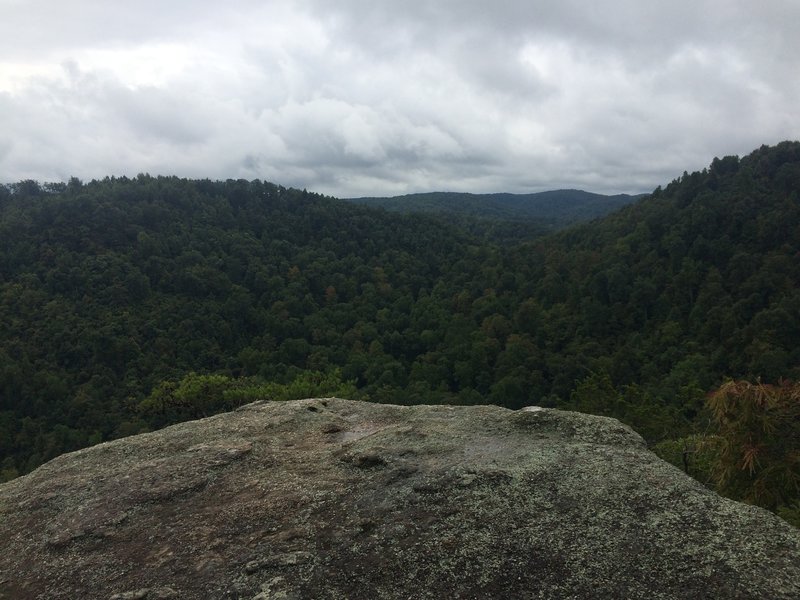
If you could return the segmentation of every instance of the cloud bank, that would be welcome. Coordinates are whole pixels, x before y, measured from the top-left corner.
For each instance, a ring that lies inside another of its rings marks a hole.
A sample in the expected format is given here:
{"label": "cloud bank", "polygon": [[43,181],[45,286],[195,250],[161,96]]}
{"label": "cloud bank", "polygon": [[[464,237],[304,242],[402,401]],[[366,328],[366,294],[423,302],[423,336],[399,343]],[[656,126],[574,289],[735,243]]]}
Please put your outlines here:
{"label": "cloud bank", "polygon": [[262,179],[337,196],[388,195],[427,190],[532,192],[569,186],[607,193],[648,191],[687,170],[704,168],[714,156],[745,153],[764,143],[800,138],[800,49],[800,4],[793,0],[763,2],[704,0],[651,3],[621,0],[543,2],[455,0],[421,1],[316,0],[127,2],[0,0],[0,181],[30,178],[45,181],[150,173],[193,177]]}

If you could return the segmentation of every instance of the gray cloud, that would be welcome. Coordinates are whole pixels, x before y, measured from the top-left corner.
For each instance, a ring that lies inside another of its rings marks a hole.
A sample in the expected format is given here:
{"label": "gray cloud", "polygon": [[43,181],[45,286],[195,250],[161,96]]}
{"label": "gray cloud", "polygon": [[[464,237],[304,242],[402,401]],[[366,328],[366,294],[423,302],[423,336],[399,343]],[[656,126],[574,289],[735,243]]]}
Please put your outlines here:
{"label": "gray cloud", "polygon": [[773,0],[758,5],[741,1],[704,0],[651,3],[623,0],[543,2],[458,0],[388,2],[359,0],[273,0],[138,2],[0,0],[0,176],[3,180],[87,178],[144,172],[218,178],[259,178],[339,196],[389,194],[436,189],[521,192],[572,186],[605,192],[650,190],[684,171],[705,167],[714,155],[742,154],[764,143],[800,137],[799,40],[793,24],[800,22],[800,2]]}

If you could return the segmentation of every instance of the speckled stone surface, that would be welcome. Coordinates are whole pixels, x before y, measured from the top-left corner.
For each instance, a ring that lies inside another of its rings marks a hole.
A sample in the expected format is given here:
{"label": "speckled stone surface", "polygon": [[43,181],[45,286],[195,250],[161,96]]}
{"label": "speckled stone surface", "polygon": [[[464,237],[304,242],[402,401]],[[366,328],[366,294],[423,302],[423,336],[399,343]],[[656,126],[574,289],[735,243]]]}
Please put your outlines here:
{"label": "speckled stone surface", "polygon": [[496,407],[391,406],[334,399],[254,403],[233,412],[97,446],[57,458],[29,475],[0,486],[0,598],[104,599],[131,600],[214,598],[278,599],[487,598],[800,599],[800,532],[766,511],[721,498],[650,453],[636,433],[614,420],[546,409],[508,410]]}

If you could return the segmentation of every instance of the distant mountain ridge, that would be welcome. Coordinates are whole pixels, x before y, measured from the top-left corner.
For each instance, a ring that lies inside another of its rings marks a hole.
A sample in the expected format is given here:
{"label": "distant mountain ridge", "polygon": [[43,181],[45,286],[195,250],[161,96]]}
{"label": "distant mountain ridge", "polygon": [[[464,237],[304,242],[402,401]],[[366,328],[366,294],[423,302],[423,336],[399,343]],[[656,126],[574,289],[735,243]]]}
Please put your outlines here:
{"label": "distant mountain ridge", "polygon": [[564,189],[526,194],[498,193],[480,194],[449,192],[416,193],[391,197],[370,197],[346,198],[342,200],[364,205],[383,208],[389,211],[407,213],[419,212],[423,213],[454,214],[503,220],[533,220],[552,228],[558,228],[604,216],[632,203],[646,195],[642,194],[631,195],[627,194],[606,195],[573,189]]}

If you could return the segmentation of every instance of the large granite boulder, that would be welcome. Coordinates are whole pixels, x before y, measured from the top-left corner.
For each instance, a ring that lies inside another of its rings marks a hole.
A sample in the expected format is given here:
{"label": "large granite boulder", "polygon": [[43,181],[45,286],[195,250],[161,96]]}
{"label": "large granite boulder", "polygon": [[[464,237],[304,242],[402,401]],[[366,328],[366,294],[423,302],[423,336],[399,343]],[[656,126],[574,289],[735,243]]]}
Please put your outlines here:
{"label": "large granite boulder", "polygon": [[93,599],[317,599],[446,598],[795,599],[800,598],[800,532],[764,510],[723,499],[649,452],[639,436],[615,420],[553,410],[434,406],[399,407],[334,399],[313,400],[255,403],[236,411],[101,445],[59,457],[26,476],[0,486],[0,598]]}

